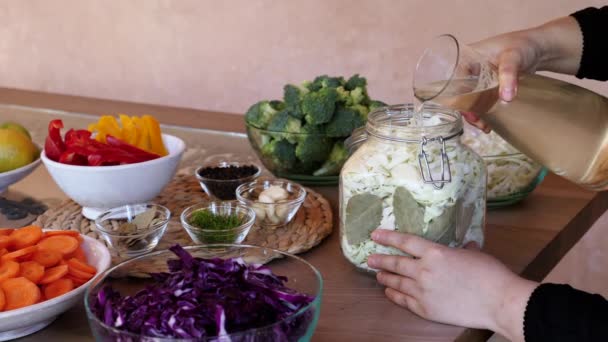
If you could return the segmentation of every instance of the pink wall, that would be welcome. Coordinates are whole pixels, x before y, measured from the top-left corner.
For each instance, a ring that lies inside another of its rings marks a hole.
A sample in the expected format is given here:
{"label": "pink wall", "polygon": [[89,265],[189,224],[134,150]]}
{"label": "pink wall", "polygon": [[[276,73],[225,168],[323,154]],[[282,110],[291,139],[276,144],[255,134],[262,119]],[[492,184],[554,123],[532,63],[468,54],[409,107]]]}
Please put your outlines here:
{"label": "pink wall", "polygon": [[[467,0],[440,1],[436,0],[310,0],[306,1],[236,0],[133,0],[129,1],[59,0],[22,0],[0,2],[0,86],[21,88],[114,99],[235,112],[242,112],[252,103],[260,99],[280,96],[283,83],[296,82],[324,73],[349,75],[357,72],[368,77],[372,96],[393,103],[410,99],[411,71],[424,43],[434,35],[450,31],[464,41],[474,41],[489,35],[537,24],[587,6],[604,4],[598,0],[513,0],[509,1]],[[608,87],[596,82],[584,82],[588,86],[608,94]]]}

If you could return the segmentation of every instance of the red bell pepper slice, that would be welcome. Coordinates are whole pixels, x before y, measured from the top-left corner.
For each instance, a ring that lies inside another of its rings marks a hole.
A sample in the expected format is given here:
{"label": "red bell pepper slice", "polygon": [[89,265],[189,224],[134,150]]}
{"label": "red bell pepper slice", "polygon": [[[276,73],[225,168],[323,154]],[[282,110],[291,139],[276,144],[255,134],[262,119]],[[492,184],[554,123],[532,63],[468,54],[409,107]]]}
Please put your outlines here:
{"label": "red bell pepper slice", "polygon": [[65,143],[62,138],[60,130],[63,128],[63,124],[61,120],[53,120],[49,122],[48,130],[48,134],[45,140],[45,144],[44,149],[46,156],[50,159],[55,161],[59,161],[61,155],[66,149]]}
{"label": "red bell pepper slice", "polygon": [[146,151],[137,147],[127,143],[111,135],[106,135],[106,143],[111,146],[118,148],[124,151],[148,160],[156,159],[161,157],[160,155]]}
{"label": "red bell pepper slice", "polygon": [[79,165],[84,166],[88,165],[88,163],[87,158],[68,149],[62,153],[58,161],[61,163],[75,165]]}

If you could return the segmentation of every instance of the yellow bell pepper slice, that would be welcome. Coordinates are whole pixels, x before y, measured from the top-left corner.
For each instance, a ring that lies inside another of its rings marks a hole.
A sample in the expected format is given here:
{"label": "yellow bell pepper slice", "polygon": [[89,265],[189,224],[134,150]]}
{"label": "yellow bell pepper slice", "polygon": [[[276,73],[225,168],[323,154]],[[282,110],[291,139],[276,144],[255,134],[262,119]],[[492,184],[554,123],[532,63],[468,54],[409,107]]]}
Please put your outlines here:
{"label": "yellow bell pepper slice", "polygon": [[105,139],[106,135],[111,135],[117,138],[122,140],[123,138],[122,134],[122,130],[115,118],[113,116],[105,115],[99,119],[97,126],[98,133],[96,139],[101,142],[105,143],[106,141]]}
{"label": "yellow bell pepper slice", "polygon": [[139,132],[135,124],[132,119],[128,116],[124,114],[119,114],[120,122],[122,126],[122,136],[124,141],[130,145],[137,146],[138,139],[139,135]]}
{"label": "yellow bell pepper slice", "polygon": [[150,138],[147,126],[142,118],[138,117],[132,117],[132,121],[133,121],[138,132],[137,143],[135,144],[138,148],[143,149],[147,151],[151,151],[151,145]]}
{"label": "yellow bell pepper slice", "polygon": [[142,116],[146,126],[147,126],[150,139],[151,147],[151,152],[155,153],[161,156],[164,156],[168,154],[163,142],[161,132],[160,126],[157,120],[152,117],[153,116],[147,115]]}

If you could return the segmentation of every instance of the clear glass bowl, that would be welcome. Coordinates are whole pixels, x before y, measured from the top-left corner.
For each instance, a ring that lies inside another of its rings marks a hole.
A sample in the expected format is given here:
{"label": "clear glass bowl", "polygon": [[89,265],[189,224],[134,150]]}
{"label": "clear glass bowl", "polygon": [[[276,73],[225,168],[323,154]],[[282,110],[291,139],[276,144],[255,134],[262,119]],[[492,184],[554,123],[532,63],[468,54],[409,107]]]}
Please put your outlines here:
{"label": "clear glass bowl", "polygon": [[[198,244],[226,243],[233,244],[241,243],[246,237],[255,221],[255,212],[251,209],[243,205],[236,201],[213,201],[190,206],[183,211],[180,218],[182,225],[193,241]],[[197,227],[190,224],[190,219],[193,213],[199,211],[207,211],[216,215],[237,215],[242,222],[239,226],[229,229],[217,230],[219,229],[206,229],[202,227]]]}
{"label": "clear glass bowl", "polygon": [[[344,141],[344,138],[331,138],[323,134],[288,133],[284,132],[270,131],[257,128],[247,124],[247,133],[250,144],[265,167],[277,177],[284,178],[306,185],[334,185],[338,184],[339,172],[343,162],[332,172],[322,175],[314,175],[315,171],[319,170],[327,158],[322,159],[306,165],[296,160],[294,153],[292,161],[284,157],[278,158],[263,152],[263,147],[267,144],[271,137],[279,135],[287,141],[301,141],[306,139],[312,137],[316,140],[326,140],[328,148],[327,155],[329,155],[329,151],[334,143]],[[291,148],[295,148],[295,144],[290,144]]]}
{"label": "clear glass bowl", "polygon": [[[211,245],[184,247],[193,257],[207,258],[229,258],[242,257],[246,263],[265,263],[275,274],[287,277],[287,286],[297,291],[314,297],[313,301],[308,305],[292,315],[270,325],[227,334],[227,338],[210,337],[199,341],[265,342],[270,341],[310,341],[316,327],[320,311],[323,282],[321,275],[317,269],[306,261],[294,255],[263,247],[243,245]],[[123,331],[107,326],[94,315],[91,309],[97,294],[105,285],[110,285],[115,289],[120,291],[122,295],[132,295],[151,283],[151,278],[142,277],[142,273],[157,272],[168,272],[167,260],[176,258],[172,252],[165,250],[141,256],[121,263],[96,277],[86,291],[85,296],[85,305],[90,327],[97,342],[118,341],[130,342],[141,341],[194,341],[186,339],[167,339],[141,336]],[[290,326],[292,334],[288,336],[277,335],[278,330],[284,331],[283,326]]]}
{"label": "clear glass bowl", "polygon": [[[262,228],[275,228],[283,226],[291,221],[305,200],[306,192],[303,187],[291,182],[283,180],[259,180],[257,181],[241,185],[237,190],[237,197],[238,201],[255,211],[256,215],[256,223]],[[289,193],[290,198],[271,203],[258,201],[258,198],[262,191],[272,186],[276,186],[281,188]]]}
{"label": "clear glass bowl", "polygon": [[[209,197],[221,200],[235,200],[236,196],[235,193],[238,186],[244,183],[251,182],[260,176],[262,169],[260,166],[254,163],[245,163],[222,161],[216,163],[203,165],[195,170],[195,175],[201,186],[201,187]],[[233,166],[237,167],[248,166],[248,164],[257,168],[257,172],[250,176],[239,178],[225,180],[221,179],[215,179],[201,176],[200,174],[201,170],[210,167],[225,168]]]}
{"label": "clear glass bowl", "polygon": [[[119,256],[126,257],[134,257],[152,251],[157,245],[165,232],[171,216],[170,210],[163,206],[150,203],[142,204],[127,205],[113,208],[100,214],[95,221],[96,228],[98,233]],[[137,217],[144,213],[151,216],[150,223],[142,228],[131,231],[119,231],[118,227],[130,223],[138,222]]]}

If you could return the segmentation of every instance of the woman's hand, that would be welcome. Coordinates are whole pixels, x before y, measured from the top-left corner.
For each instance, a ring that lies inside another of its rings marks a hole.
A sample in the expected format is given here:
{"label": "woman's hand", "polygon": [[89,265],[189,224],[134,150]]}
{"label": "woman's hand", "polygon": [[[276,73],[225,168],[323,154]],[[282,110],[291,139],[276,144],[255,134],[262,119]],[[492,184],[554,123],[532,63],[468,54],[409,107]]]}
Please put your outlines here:
{"label": "woman's hand", "polygon": [[371,255],[368,260],[368,266],[379,270],[377,280],[386,287],[385,293],[391,301],[410,310],[424,318],[448,324],[493,330],[514,341],[523,340],[523,316],[528,299],[537,284],[520,278],[497,260],[486,254],[468,249],[456,249],[437,244],[416,236],[380,229],[376,229],[372,235],[372,239],[379,244],[394,247],[417,258],[387,255]]}
{"label": "woman's hand", "polygon": [[[571,17],[564,17],[535,28],[507,33],[493,37],[471,44],[472,48],[487,57],[491,63],[498,67],[499,95],[501,100],[509,102],[513,100],[517,94],[518,88],[518,77],[523,73],[533,73],[537,71],[550,71],[567,74],[577,74],[582,54],[582,35],[575,19]],[[462,113],[468,122],[486,132],[490,131],[489,126],[474,113]]]}

